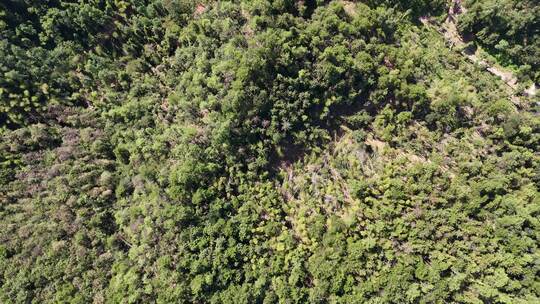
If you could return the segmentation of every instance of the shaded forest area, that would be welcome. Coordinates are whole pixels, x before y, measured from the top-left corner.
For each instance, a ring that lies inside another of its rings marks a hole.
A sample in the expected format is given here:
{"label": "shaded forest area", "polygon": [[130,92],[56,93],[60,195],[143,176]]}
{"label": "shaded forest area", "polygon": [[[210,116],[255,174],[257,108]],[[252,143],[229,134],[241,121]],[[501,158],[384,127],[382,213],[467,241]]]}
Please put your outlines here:
{"label": "shaded forest area", "polygon": [[[435,0],[302,1],[68,0],[4,0],[0,4],[0,303],[535,303],[540,301],[540,120],[537,96],[520,95],[517,104],[501,81],[448,46],[442,35],[418,21],[421,16],[444,21],[451,1]],[[458,21],[459,31],[526,82],[539,81],[539,5],[533,1],[463,0],[465,10]]]}
{"label": "shaded forest area", "polygon": [[468,12],[459,20],[460,31],[466,35],[472,35],[477,43],[487,48],[503,63],[514,65],[522,77],[531,79],[537,83],[540,83],[540,7],[536,1],[524,0],[511,1],[507,0],[494,0],[490,1],[478,0],[463,0]]}

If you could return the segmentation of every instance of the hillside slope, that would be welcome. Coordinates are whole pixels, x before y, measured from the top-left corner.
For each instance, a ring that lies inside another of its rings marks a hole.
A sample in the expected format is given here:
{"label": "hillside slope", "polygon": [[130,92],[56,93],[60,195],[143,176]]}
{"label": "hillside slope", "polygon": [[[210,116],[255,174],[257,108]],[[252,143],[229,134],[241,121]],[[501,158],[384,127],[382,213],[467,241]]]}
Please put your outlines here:
{"label": "hillside slope", "polygon": [[486,303],[534,303],[540,301],[540,144],[540,120],[535,97],[516,93],[500,79],[450,46],[437,30],[418,21],[422,17],[445,20],[445,1],[231,1],[145,1],[9,1],[1,5],[1,68],[5,76],[0,82],[2,138],[0,147],[0,303]]}

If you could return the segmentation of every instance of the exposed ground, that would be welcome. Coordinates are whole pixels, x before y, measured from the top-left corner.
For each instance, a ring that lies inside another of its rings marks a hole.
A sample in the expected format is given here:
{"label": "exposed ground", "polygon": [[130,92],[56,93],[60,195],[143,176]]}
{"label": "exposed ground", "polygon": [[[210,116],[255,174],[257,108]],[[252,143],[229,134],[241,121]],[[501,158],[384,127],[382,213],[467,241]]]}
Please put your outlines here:
{"label": "exposed ground", "polygon": [[511,91],[512,94],[511,101],[517,105],[521,104],[519,95],[531,96],[536,96],[537,92],[537,85],[533,83],[522,93],[518,92],[520,85],[517,78],[513,72],[496,64],[488,62],[480,57],[482,50],[479,48],[472,52],[467,46],[467,42],[459,32],[457,26],[457,21],[460,15],[466,12],[466,8],[462,5],[461,0],[453,0],[453,3],[450,7],[446,19],[442,24],[438,24],[432,19],[428,17],[421,17],[420,20],[424,25],[432,27],[440,33],[447,40],[451,47],[459,49],[464,56],[470,61],[484,68],[492,74],[500,78],[508,87]]}

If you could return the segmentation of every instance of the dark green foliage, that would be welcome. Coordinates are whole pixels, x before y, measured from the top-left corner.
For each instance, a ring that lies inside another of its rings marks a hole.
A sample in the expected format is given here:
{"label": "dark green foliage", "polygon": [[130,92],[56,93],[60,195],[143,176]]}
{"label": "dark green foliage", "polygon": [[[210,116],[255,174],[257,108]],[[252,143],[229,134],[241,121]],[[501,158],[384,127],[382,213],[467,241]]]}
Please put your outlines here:
{"label": "dark green foliage", "polygon": [[397,8],[403,11],[408,11],[411,17],[416,18],[423,16],[437,15],[443,12],[446,6],[448,1],[442,0],[380,0],[369,0],[365,3],[376,6],[382,5],[393,8]]}
{"label": "dark green foliage", "polygon": [[537,1],[523,0],[471,0],[463,2],[467,9],[466,13],[459,18],[459,28],[466,35],[474,35],[474,39],[484,46],[488,47],[493,53],[498,54],[503,62],[514,64],[519,67],[524,74],[529,75],[533,81],[540,82],[540,76],[538,72],[540,65],[540,6]]}
{"label": "dark green foliage", "polygon": [[370,1],[366,3],[342,1],[155,1],[9,1],[2,5],[2,72],[9,76],[1,79],[3,113],[0,153],[0,303],[535,303],[540,299],[538,253],[540,165],[540,119],[527,103],[513,104],[501,82],[446,47],[443,38],[414,22],[417,16],[436,14],[444,2]]}

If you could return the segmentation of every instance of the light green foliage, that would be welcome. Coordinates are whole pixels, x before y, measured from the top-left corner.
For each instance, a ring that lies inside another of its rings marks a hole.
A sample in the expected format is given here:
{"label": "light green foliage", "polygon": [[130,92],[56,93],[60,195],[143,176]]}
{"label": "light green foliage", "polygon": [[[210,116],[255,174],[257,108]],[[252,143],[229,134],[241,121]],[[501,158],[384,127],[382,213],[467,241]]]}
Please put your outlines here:
{"label": "light green foliage", "polygon": [[[540,297],[538,238],[540,202],[540,119],[527,102],[514,106],[500,81],[447,48],[438,34],[415,23],[416,16],[438,14],[444,2],[414,1],[200,1],[137,1],[21,1],[10,12],[3,3],[1,52],[11,59],[0,61],[0,69],[10,77],[1,78],[2,100],[0,155],[0,303],[536,303]],[[18,106],[27,96],[36,105]]]}

